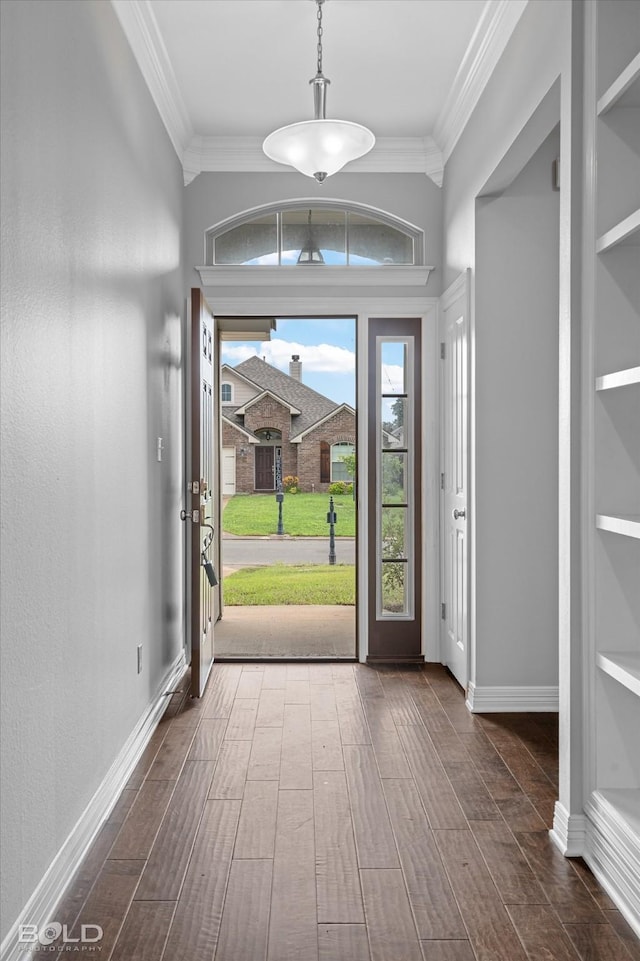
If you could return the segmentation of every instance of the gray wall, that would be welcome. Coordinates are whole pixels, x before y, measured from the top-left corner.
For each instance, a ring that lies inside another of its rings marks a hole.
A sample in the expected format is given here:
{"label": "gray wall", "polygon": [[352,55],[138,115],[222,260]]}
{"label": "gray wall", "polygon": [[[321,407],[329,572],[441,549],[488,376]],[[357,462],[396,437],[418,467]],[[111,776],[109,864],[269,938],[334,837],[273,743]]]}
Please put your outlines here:
{"label": "gray wall", "polygon": [[[2,493],[2,858],[2,936],[11,926],[80,816],[183,647],[180,507],[182,450],[181,317],[184,313],[181,238],[183,186],[179,164],[109,2],[91,0],[2,0],[2,16]],[[136,673],[136,644],[144,644],[144,672]],[[156,436],[164,437],[165,460],[156,462]]]}
{"label": "gray wall", "polygon": [[[471,616],[472,646],[471,681],[478,686],[555,686],[559,677],[558,556],[567,550],[558,522],[558,488],[563,478],[558,466],[558,423],[562,416],[558,402],[558,330],[568,321],[571,275],[569,228],[570,209],[571,43],[572,0],[530,0],[446,166],[444,184],[445,280],[449,283],[464,269],[471,266],[472,436],[472,583]],[[562,120],[563,192],[551,192],[548,169],[530,167],[499,202],[477,201],[485,185],[522,140],[528,145],[530,120],[561,78],[553,121],[522,162],[521,167],[557,123]],[[498,239],[502,227],[510,239],[510,244]]]}
{"label": "gray wall", "polygon": [[476,347],[475,433],[476,567],[476,686],[546,686],[558,684],[558,419],[559,195],[552,186],[552,164],[559,152],[559,131],[550,135],[518,177],[499,197],[478,201],[476,221],[475,343]]}
{"label": "gray wall", "polygon": [[[296,172],[265,174],[202,173],[185,189],[185,221],[186,243],[185,259],[186,285],[191,286],[200,284],[200,276],[193,268],[204,264],[204,236],[207,229],[226,218],[260,205],[297,198],[328,198],[367,204],[411,222],[425,231],[425,262],[437,268],[430,276],[428,284],[419,288],[402,288],[402,294],[409,296],[438,296],[442,289],[442,191],[424,174],[360,174],[338,173],[322,185]],[[361,290],[350,288],[346,292],[350,297],[372,296],[372,288]],[[251,286],[250,296],[273,295],[274,288],[267,289]],[[396,288],[375,288],[375,294],[397,296],[400,291]],[[307,294],[323,293],[323,289],[304,288]],[[208,291],[211,306],[215,311],[215,296]],[[299,297],[303,292],[301,287],[292,293]],[[234,293],[227,288],[225,294]]]}

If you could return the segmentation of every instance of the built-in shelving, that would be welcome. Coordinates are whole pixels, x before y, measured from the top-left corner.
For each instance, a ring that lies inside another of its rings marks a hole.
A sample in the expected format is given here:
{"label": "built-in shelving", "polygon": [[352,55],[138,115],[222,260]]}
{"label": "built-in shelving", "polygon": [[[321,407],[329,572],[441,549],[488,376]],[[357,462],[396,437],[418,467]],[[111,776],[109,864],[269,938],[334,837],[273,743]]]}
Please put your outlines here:
{"label": "built-in shelving", "polygon": [[600,669],[640,698],[640,653],[620,652],[599,652],[597,656],[597,664]]}
{"label": "built-in shelving", "polygon": [[600,98],[597,104],[597,113],[600,117],[616,105],[625,106],[640,106],[640,53],[638,53],[624,70],[623,70]]}
{"label": "built-in shelving", "polygon": [[640,842],[640,789],[606,789],[597,791],[594,796],[603,808],[609,808],[609,815],[618,820],[621,826],[635,837],[636,843]]}
{"label": "built-in shelving", "polygon": [[640,515],[604,514],[598,514],[596,517],[596,528],[634,538],[640,538]]}
{"label": "built-in shelving", "polygon": [[621,244],[625,243],[640,244],[640,208],[630,214],[621,221],[613,226],[599,237],[596,242],[596,252],[600,254],[604,253]]}
{"label": "built-in shelving", "polygon": [[640,384],[640,366],[612,372],[608,374],[597,377],[595,384],[596,391],[604,391],[632,385],[636,384]]}
{"label": "built-in shelving", "polygon": [[640,514],[637,507],[640,488],[640,434],[636,428],[640,419],[640,366],[638,335],[640,315],[637,292],[640,247],[640,20],[636,3],[619,0],[585,0],[585,156],[593,158],[593,181],[587,176],[584,211],[585,247],[583,302],[586,339],[585,382],[592,385],[594,402],[585,421],[590,480],[587,497],[595,524],[584,533],[590,560],[585,580],[586,681],[584,695],[588,789],[583,803],[587,822],[584,856],[635,930],[640,933],[640,753],[637,748],[640,717],[640,591],[635,589],[639,567]]}

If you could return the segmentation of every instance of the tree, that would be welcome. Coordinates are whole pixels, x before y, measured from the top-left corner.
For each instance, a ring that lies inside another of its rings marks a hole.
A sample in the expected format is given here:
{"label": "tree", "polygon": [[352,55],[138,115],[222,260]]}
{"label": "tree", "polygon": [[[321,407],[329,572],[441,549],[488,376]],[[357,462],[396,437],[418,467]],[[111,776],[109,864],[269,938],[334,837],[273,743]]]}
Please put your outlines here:
{"label": "tree", "polygon": [[345,465],[346,471],[351,478],[355,478],[356,468],[356,455],[355,450],[353,453],[346,455],[342,455],[340,458]]}

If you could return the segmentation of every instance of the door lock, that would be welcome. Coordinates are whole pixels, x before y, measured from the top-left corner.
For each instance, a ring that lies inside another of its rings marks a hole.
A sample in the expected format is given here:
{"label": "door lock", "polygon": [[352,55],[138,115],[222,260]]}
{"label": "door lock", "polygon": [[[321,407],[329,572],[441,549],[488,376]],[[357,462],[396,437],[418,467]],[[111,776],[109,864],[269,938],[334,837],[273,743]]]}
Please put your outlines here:
{"label": "door lock", "polygon": [[190,518],[194,524],[200,523],[200,514],[199,510],[188,510],[182,509],[180,512],[180,520],[185,521]]}
{"label": "door lock", "polygon": [[453,517],[456,521],[460,518],[464,519],[465,517],[466,519],[466,509],[460,509],[462,510],[454,509],[452,513],[453,513]]}

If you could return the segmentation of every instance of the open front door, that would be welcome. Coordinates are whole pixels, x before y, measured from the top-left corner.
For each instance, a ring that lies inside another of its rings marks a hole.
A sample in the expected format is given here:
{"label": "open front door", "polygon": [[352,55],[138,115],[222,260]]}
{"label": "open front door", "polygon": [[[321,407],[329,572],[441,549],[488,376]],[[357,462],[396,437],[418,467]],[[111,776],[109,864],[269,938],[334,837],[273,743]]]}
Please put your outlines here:
{"label": "open front door", "polygon": [[442,374],[441,379],[441,576],[442,594],[441,659],[466,691],[469,670],[468,635],[469,576],[468,569],[468,425],[469,379],[468,348],[469,296],[468,271],[461,275],[441,297],[440,332]]}
{"label": "open front door", "polygon": [[191,659],[191,696],[198,697],[202,696],[214,657],[214,625],[216,618],[216,593],[220,591],[213,565],[215,556],[214,545],[214,441],[216,434],[214,416],[214,353],[213,318],[201,290],[192,288],[188,321],[188,361],[187,488],[186,509],[183,513],[188,526],[187,549],[187,596],[189,600],[189,624]]}

